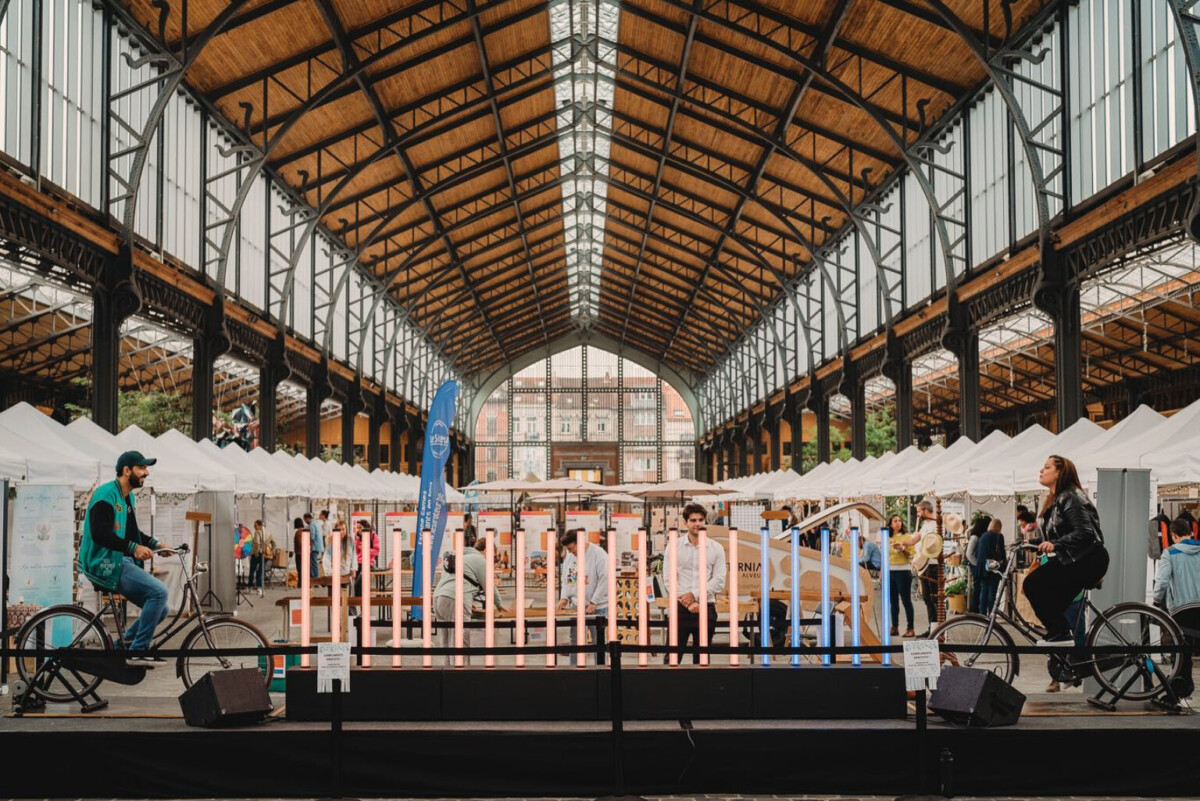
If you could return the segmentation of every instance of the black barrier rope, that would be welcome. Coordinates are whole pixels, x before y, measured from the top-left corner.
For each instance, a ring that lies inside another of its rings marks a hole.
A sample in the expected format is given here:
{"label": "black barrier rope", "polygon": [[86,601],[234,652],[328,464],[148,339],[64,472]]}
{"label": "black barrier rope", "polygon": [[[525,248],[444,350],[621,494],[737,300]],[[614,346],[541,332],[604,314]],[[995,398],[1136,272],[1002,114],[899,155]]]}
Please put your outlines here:
{"label": "black barrier rope", "polygon": [[[903,654],[903,645],[831,646],[743,646],[641,645],[621,643],[623,651],[629,653],[665,654],[683,654],[699,653],[711,656],[791,656]],[[177,649],[134,650],[61,648],[22,648],[0,647],[0,657],[94,656],[105,653],[129,657],[149,656],[172,657],[203,655],[218,656],[290,655],[317,654],[318,646],[273,645],[262,648],[217,648],[200,651]],[[568,655],[606,653],[606,642],[588,645],[524,646],[422,647],[350,646],[353,655],[449,656]],[[1077,646],[1070,647],[939,644],[939,651],[955,653],[1061,655],[1107,656],[1149,654],[1195,654],[1196,648],[1190,644]]]}

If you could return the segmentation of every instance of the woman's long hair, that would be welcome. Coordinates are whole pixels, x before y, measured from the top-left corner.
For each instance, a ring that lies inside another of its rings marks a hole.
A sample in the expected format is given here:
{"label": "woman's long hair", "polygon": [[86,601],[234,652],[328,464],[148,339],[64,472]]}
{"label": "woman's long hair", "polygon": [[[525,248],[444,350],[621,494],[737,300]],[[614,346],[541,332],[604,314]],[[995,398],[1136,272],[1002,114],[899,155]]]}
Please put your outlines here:
{"label": "woman's long hair", "polygon": [[908,533],[904,520],[900,515],[893,515],[888,518],[888,523],[889,527],[893,519],[897,519],[900,521],[900,525],[898,529],[895,529],[890,532],[890,536],[903,535]]}
{"label": "woman's long hair", "polygon": [[1055,485],[1047,495],[1040,510],[1039,516],[1044,517],[1060,494],[1072,490],[1078,490],[1082,491],[1082,487],[1075,464],[1071,460],[1059,455],[1052,455],[1047,458],[1053,461],[1059,472]]}

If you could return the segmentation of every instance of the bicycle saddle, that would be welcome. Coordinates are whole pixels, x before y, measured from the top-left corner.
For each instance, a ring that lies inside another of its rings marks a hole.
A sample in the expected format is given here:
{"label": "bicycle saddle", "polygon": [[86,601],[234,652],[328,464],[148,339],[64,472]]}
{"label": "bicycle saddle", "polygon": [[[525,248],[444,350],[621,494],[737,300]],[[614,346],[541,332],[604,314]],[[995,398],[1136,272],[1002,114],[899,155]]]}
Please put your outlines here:
{"label": "bicycle saddle", "polygon": [[1100,577],[1100,578],[1093,582],[1088,583],[1084,587],[1084,589],[1089,590],[1096,590],[1102,587],[1104,577]]}

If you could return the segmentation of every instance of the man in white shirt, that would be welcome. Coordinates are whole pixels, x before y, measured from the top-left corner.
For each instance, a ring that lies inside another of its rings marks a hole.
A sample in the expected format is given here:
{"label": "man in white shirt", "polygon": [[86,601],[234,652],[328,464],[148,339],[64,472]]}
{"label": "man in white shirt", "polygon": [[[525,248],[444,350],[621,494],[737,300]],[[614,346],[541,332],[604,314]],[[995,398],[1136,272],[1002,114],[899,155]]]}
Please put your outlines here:
{"label": "man in white shirt", "polygon": [[[608,567],[607,552],[602,548],[589,543],[585,548],[585,563],[586,581],[584,589],[586,600],[584,615],[603,617],[607,616]],[[561,613],[569,611],[573,615],[577,609],[578,593],[578,543],[580,538],[587,538],[586,529],[567,530],[561,543],[566,551],[561,568],[561,588],[557,611]],[[568,626],[570,644],[577,644],[577,627],[573,623]]]}
{"label": "man in white shirt", "polygon": [[[691,638],[693,663],[698,663],[701,559],[699,551],[699,534],[706,524],[707,512],[701,504],[692,503],[684,507],[683,514],[687,536],[677,543],[678,571],[672,568],[669,557],[664,562],[664,577],[669,589],[675,577],[678,582],[678,605],[679,644],[686,647]],[[714,597],[724,590],[726,581],[726,559],[724,551],[718,542],[707,542],[705,562],[708,643],[711,644],[718,624]]]}

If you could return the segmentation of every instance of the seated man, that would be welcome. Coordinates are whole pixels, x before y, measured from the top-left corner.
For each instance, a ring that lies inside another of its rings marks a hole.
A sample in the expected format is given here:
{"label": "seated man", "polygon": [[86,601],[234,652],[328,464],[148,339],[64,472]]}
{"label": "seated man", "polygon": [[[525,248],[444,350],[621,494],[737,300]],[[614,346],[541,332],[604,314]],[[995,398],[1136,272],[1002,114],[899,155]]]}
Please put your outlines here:
{"label": "seated man", "polygon": [[[160,549],[160,543],[140,530],[135,519],[133,491],[143,486],[156,459],[147,458],[137,451],[127,451],[119,457],[116,466],[116,479],[97,488],[91,498],[85,518],[77,568],[95,585],[107,591],[119,593],[141,609],[141,615],[124,631],[124,641],[114,643],[116,647],[133,651],[144,651],[150,646],[155,629],[168,613],[166,585],[141,568],[141,562],[152,557],[153,552]],[[153,667],[145,663],[161,663],[167,661],[159,656],[133,657],[130,661],[144,667]]]}
{"label": "seated man", "polygon": [[[1164,606],[1185,630],[1195,631],[1200,630],[1200,540],[1194,539],[1189,522],[1178,518],[1169,526],[1172,543],[1159,561],[1153,586],[1154,601],[1157,605]],[[1181,667],[1175,690],[1180,697],[1190,696],[1193,691],[1191,653],[1184,653],[1181,657]]]}
{"label": "seated man", "polygon": [[872,577],[878,576],[882,563],[880,550],[878,545],[864,534],[860,532],[858,539],[859,555],[860,557],[859,562],[860,566],[868,570]]}

